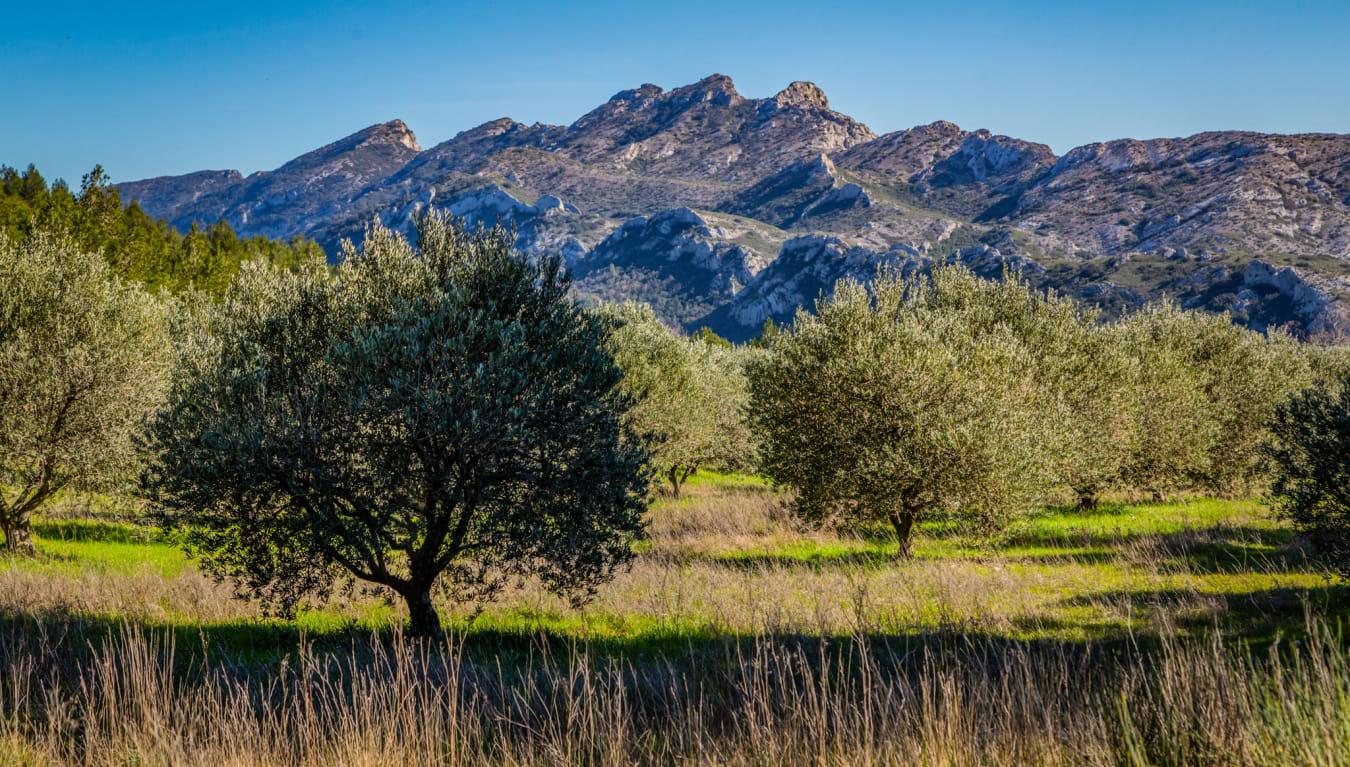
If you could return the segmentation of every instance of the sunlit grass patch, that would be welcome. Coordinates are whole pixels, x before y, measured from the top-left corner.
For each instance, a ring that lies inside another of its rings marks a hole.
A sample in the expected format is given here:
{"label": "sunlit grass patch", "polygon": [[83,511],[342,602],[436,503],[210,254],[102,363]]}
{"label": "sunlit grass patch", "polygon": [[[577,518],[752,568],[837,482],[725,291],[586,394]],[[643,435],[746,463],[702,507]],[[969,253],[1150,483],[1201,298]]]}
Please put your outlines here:
{"label": "sunlit grass patch", "polygon": [[[934,520],[920,527],[910,557],[901,559],[886,527],[858,531],[809,528],[793,518],[785,496],[755,477],[700,473],[678,499],[663,493],[648,514],[651,539],[638,547],[634,564],[600,587],[593,601],[579,608],[527,581],[507,590],[493,604],[442,604],[448,627],[468,637],[515,646],[534,636],[554,642],[595,641],[622,653],[730,638],[761,635],[840,636],[861,631],[878,637],[965,633],[1025,640],[1084,641],[1213,629],[1266,638],[1301,623],[1304,611],[1337,610],[1350,603],[1344,588],[1315,571],[1285,525],[1258,501],[1202,499],[1162,504],[1120,504],[1089,512],[1052,508],[1023,518],[998,536]],[[144,623],[258,648],[270,641],[285,647],[304,635],[318,641],[345,641],[362,633],[394,631],[404,618],[400,601],[360,590],[334,592],[288,619],[268,617],[260,605],[236,598],[229,585],[215,582],[154,528],[90,516],[38,521],[38,558],[0,560],[0,612]]]}

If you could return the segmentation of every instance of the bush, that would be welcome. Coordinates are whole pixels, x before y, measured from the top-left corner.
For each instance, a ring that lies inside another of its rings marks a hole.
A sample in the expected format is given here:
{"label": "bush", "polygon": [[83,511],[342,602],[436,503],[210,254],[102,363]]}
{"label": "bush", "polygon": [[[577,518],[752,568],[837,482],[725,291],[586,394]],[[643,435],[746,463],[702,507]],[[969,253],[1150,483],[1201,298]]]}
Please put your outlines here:
{"label": "bush", "polygon": [[1334,379],[1322,382],[1304,391],[1278,407],[1270,424],[1271,438],[1263,450],[1276,472],[1271,495],[1281,511],[1308,535],[1316,550],[1328,567],[1350,578],[1350,373],[1342,373]]}
{"label": "bush", "polygon": [[560,259],[529,263],[512,250],[510,235],[500,230],[466,233],[436,216],[419,220],[419,247],[378,226],[367,233],[363,253],[347,247],[342,266],[290,272],[260,264],[248,266],[206,323],[208,331],[187,346],[168,404],[153,424],[150,442],[156,460],[143,483],[165,523],[179,529],[210,572],[238,579],[244,593],[285,610],[344,574],[388,588],[406,599],[415,635],[441,633],[431,594],[438,587],[460,597],[488,598],[511,577],[537,576],[553,591],[584,599],[597,583],[631,558],[647,490],[646,455],[621,427],[629,402],[620,389],[620,371],[603,347],[605,327],[573,301]]}

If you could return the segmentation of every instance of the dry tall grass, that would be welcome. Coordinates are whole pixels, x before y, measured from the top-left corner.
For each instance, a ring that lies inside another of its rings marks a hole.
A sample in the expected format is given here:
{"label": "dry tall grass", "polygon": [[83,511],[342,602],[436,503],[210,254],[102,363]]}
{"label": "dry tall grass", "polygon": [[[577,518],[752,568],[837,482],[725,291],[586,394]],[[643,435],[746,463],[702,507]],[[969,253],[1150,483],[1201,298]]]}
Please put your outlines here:
{"label": "dry tall grass", "polygon": [[1258,660],[1218,639],[1198,644],[1168,642],[1155,654],[957,639],[946,645],[873,645],[863,636],[821,644],[764,638],[691,657],[637,665],[595,658],[582,647],[556,660],[541,655],[515,666],[497,666],[456,646],[426,648],[397,640],[334,656],[302,652],[297,661],[260,675],[220,661],[205,667],[176,658],[173,643],[131,628],[73,659],[70,649],[11,633],[0,642],[0,763],[8,765],[376,765],[491,764],[612,765],[696,763],[758,765],[1350,765],[1350,673],[1342,643],[1321,628],[1299,647],[1277,646]]}

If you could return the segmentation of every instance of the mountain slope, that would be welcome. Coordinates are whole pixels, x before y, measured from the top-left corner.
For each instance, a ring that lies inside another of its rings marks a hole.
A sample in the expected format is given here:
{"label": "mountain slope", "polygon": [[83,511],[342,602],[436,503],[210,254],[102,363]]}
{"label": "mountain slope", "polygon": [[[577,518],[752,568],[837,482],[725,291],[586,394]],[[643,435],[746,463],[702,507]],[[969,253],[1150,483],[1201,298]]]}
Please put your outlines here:
{"label": "mountain slope", "polygon": [[919,270],[944,261],[960,261],[995,277],[1006,267],[1116,314],[1165,295],[1197,308],[1226,312],[1250,327],[1286,326],[1307,335],[1345,335],[1350,326],[1350,135],[1274,135],[1222,131],[1181,138],[1115,141],[1079,147],[1059,158],[1043,144],[941,121],[877,137],[867,126],[833,109],[821,88],[798,81],[769,98],[746,98],[724,74],[667,91],[651,84],[620,92],[570,125],[525,124],[506,118],[490,121],[423,151],[401,120],[373,126],[269,171],[244,177],[234,171],[209,171],[121,184],[122,196],[180,228],[224,218],[244,234],[310,235],[333,254],[342,238],[358,239],[373,218],[407,231],[419,210],[442,209],[476,224],[513,226],[524,252],[562,254],[578,278],[577,291],[596,299],[639,298],[653,303],[668,321],[693,327],[708,323],[736,339],[752,336],[765,318],[784,319],[842,277],[869,278],[881,264]]}

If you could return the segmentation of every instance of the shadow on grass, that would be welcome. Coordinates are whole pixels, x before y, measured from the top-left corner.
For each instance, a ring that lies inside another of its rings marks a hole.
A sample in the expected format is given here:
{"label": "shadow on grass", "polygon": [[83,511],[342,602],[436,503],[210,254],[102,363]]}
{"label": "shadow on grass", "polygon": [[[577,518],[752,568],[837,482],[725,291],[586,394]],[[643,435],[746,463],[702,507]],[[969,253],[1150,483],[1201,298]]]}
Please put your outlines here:
{"label": "shadow on grass", "polygon": [[841,550],[797,553],[783,552],[716,554],[689,553],[676,556],[676,560],[684,562],[698,562],[716,565],[732,569],[747,571],[781,568],[804,568],[819,570],[840,567],[874,569],[894,566],[906,561],[898,558],[893,552],[870,550]]}
{"label": "shadow on grass", "polygon": [[[865,652],[889,667],[931,661],[934,655],[975,659],[997,666],[1005,656],[1042,654],[1077,665],[1136,653],[1156,646],[1149,640],[1117,638],[1090,641],[1052,638],[1015,638],[976,630],[928,628],[911,632],[874,632],[843,636],[779,633],[755,636],[727,632],[686,630],[629,637],[581,637],[542,630],[532,632],[477,629],[454,633],[442,648],[453,651],[461,661],[483,670],[497,669],[508,677],[543,664],[566,668],[582,659],[590,663],[615,663],[631,672],[707,669],[716,665],[750,663],[765,650],[794,652],[811,665],[830,663]],[[34,613],[20,614],[0,612],[0,666],[22,656],[32,657],[55,670],[67,671],[88,660],[102,646],[115,645],[130,636],[143,636],[156,642],[161,656],[171,659],[175,669],[191,674],[213,666],[241,675],[266,676],[285,664],[294,664],[301,655],[337,660],[345,669],[364,664],[384,649],[401,645],[396,629],[347,629],[306,635],[294,626],[249,623],[191,626],[126,621],[97,617]]]}
{"label": "shadow on grass", "polygon": [[[827,569],[832,568],[876,569],[902,565],[908,561],[1012,562],[1046,566],[1077,566],[1134,565],[1154,567],[1165,572],[1186,572],[1198,574],[1283,573],[1307,573],[1316,571],[1305,550],[1294,543],[1286,532],[1253,528],[1222,527],[1166,533],[1149,533],[1113,539],[1107,537],[1021,538],[1000,544],[971,542],[960,553],[926,550],[925,541],[952,542],[924,537],[917,541],[914,559],[896,558],[893,544],[862,549],[791,550],[716,554],[684,553],[669,556],[673,561],[705,563],[740,570],[787,568]],[[1041,549],[1037,551],[1018,551],[1019,546]]]}
{"label": "shadow on grass", "polygon": [[1257,573],[1264,574],[1317,572],[1305,550],[1289,541],[1289,536],[1248,536],[1246,530],[1231,536],[1224,532],[1208,530],[1139,535],[1111,544],[1095,541],[1091,551],[1042,552],[1022,554],[1008,553],[1007,558],[1030,563],[1048,565],[1097,565],[1116,564],[1149,566],[1164,572],[1184,572],[1198,574],[1228,574]]}
{"label": "shadow on grass", "polygon": [[1164,613],[1175,627],[1190,634],[1216,631],[1257,643],[1269,642],[1278,636],[1298,636],[1303,635],[1309,615],[1334,620],[1350,612],[1350,583],[1328,581],[1324,585],[1309,587],[1282,586],[1248,591],[1219,591],[1215,592],[1173,588],[1154,590],[1116,590],[1075,596],[1060,601],[1059,605],[1066,607],[1102,607],[1117,613]]}

